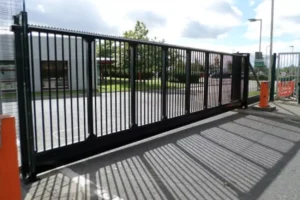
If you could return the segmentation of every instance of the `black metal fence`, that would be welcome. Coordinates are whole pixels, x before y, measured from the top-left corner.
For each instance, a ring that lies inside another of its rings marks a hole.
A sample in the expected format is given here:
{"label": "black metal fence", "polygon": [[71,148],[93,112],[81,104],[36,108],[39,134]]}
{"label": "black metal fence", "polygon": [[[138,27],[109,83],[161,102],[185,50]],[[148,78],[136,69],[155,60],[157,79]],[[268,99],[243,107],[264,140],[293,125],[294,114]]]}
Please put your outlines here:
{"label": "black metal fence", "polygon": [[18,79],[19,114],[20,120],[22,159],[22,172],[24,177],[34,178],[37,173],[110,149],[135,141],[242,106],[247,107],[248,94],[249,54],[231,54],[150,42],[65,30],[27,25],[25,12],[15,17],[15,24],[11,27],[15,34],[16,60]]}

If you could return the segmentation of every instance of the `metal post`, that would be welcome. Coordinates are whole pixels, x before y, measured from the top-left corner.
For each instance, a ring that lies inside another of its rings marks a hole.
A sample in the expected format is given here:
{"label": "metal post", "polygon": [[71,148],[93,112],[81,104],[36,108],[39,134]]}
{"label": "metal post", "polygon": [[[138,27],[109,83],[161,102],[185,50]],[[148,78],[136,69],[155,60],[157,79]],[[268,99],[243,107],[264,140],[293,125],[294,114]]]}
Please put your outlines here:
{"label": "metal post", "polygon": [[163,120],[167,119],[167,76],[168,58],[168,48],[166,47],[162,47],[162,109],[162,118]]}
{"label": "metal post", "polygon": [[[270,59],[269,57],[270,61],[269,66],[271,66],[272,66],[272,57],[271,55],[273,54],[272,50],[273,52],[273,34],[274,18],[274,0],[270,0],[272,1],[271,4],[271,22],[270,35]],[[269,67],[269,74],[268,79],[270,82],[271,78],[271,68]]]}
{"label": "metal post", "polygon": [[233,54],[232,71],[232,99],[233,101],[240,100],[241,98],[241,56],[238,54],[234,55]]}
{"label": "metal post", "polygon": [[298,82],[297,86],[298,84],[298,90],[297,99],[297,103],[300,104],[300,82]]}
{"label": "metal post", "polygon": [[185,114],[189,114],[190,112],[190,93],[191,87],[190,89],[191,79],[190,81],[191,73],[191,52],[190,50],[186,50],[186,80],[185,97]]}
{"label": "metal post", "polygon": [[260,35],[259,48],[259,52],[261,52],[261,47],[262,33],[262,19],[260,19]]}
{"label": "metal post", "polygon": [[271,78],[270,93],[270,97],[269,101],[272,102],[274,101],[275,85],[275,81],[276,65],[276,53],[273,55],[273,59],[272,66],[270,66],[271,68]]}
{"label": "metal post", "polygon": [[28,146],[26,134],[26,111],[24,102],[25,96],[24,80],[23,73],[24,75],[23,68],[23,59],[22,54],[23,50],[22,43],[22,35],[21,37],[22,28],[20,25],[20,16],[14,16],[14,23],[15,25],[11,28],[14,32],[14,37],[15,37],[14,41],[15,55],[15,62],[17,81],[18,110],[19,120],[19,127],[21,155],[22,174],[24,179],[25,179],[29,171],[29,164],[28,159],[29,157],[27,149],[28,149]]}
{"label": "metal post", "polygon": [[250,54],[246,54],[246,56],[244,58],[244,77],[243,75],[244,80],[243,97],[243,104],[244,108],[247,108],[248,107],[248,103],[249,87],[249,70],[250,66],[249,68],[250,58]]}
{"label": "metal post", "polygon": [[24,77],[25,85],[25,94],[26,112],[26,119],[27,127],[26,125],[28,147],[27,151],[29,152],[29,170],[28,179],[32,181],[36,180],[36,169],[35,158],[34,141],[33,130],[32,109],[32,105],[31,94],[32,96],[31,87],[30,65],[29,55],[29,51],[28,32],[28,22],[27,13],[25,12],[21,12],[22,14],[22,21],[23,35],[22,33],[23,39],[23,57],[24,61],[23,64],[23,68],[25,69],[24,73],[25,79]]}
{"label": "metal post", "polygon": [[135,128],[137,126],[136,121],[136,89],[135,85],[136,67],[137,56],[136,54],[137,44],[135,43],[131,43],[129,44],[130,48],[130,77],[131,95],[131,128]]}
{"label": "metal post", "polygon": [[209,70],[209,54],[207,51],[205,54],[205,67],[204,82],[204,109],[207,109],[208,107],[208,88],[209,90],[208,86]]}
{"label": "metal post", "polygon": [[22,168],[22,174],[23,178],[31,181],[36,180],[36,172],[34,143],[33,130],[31,99],[31,80],[30,76],[29,55],[28,35],[27,20],[27,12],[21,12],[18,16],[14,16],[14,26],[12,26],[15,36],[15,60],[17,76],[18,98],[19,129],[20,131],[21,158]]}
{"label": "metal post", "polygon": [[92,46],[92,42],[95,41],[91,38],[86,38],[88,39],[85,39],[87,43],[87,66],[87,71],[86,75],[87,79],[87,88],[88,86],[87,95],[87,113],[88,127],[88,131],[89,135],[88,139],[91,139],[91,137],[95,137],[94,133],[94,129],[93,125],[94,121],[93,116],[93,69]]}
{"label": "metal post", "polygon": [[219,105],[222,105],[222,95],[223,91],[222,87],[223,83],[223,61],[224,59],[222,53],[220,56],[220,72],[219,87]]}

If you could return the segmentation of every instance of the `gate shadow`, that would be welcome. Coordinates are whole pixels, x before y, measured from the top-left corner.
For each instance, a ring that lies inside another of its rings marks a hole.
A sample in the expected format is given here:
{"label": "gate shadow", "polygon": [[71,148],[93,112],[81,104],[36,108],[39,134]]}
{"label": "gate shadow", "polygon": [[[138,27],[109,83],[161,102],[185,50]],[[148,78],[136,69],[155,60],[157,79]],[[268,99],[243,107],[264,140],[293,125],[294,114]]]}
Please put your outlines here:
{"label": "gate shadow", "polygon": [[300,126],[293,123],[276,121],[276,119],[266,119],[250,115],[234,114],[229,116],[206,123],[195,124],[172,131],[138,143],[112,151],[82,162],[42,175],[40,181],[23,187],[24,199],[139,199],[256,199],[260,197],[287,164],[300,149]]}

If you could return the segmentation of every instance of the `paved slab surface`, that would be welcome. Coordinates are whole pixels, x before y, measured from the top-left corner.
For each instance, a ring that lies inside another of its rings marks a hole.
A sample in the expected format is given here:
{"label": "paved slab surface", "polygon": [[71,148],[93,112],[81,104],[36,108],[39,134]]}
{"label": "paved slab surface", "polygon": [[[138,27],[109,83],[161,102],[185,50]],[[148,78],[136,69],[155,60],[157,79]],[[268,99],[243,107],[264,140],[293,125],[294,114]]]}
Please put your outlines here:
{"label": "paved slab surface", "polygon": [[296,200],[300,199],[300,143],[300,123],[251,115],[247,115],[234,112],[229,112],[163,134],[131,145],[114,150],[85,161],[55,170],[40,176],[41,180],[30,185],[23,186],[23,199],[148,199],[265,199],[287,199]]}

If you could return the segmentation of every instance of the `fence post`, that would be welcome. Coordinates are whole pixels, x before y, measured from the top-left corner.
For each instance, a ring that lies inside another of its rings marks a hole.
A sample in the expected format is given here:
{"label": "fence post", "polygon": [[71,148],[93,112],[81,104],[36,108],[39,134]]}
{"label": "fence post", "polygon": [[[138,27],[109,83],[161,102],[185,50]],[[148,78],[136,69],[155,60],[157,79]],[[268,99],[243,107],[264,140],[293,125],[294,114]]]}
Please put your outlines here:
{"label": "fence post", "polygon": [[33,130],[32,114],[31,95],[31,84],[29,60],[28,30],[27,23],[27,12],[21,12],[20,14],[14,17],[14,26],[12,26],[15,36],[15,58],[17,77],[18,99],[19,130],[21,151],[22,174],[23,178],[32,181],[36,180],[36,173],[35,156]]}
{"label": "fence post", "polygon": [[190,88],[191,82],[190,78],[191,76],[191,50],[186,50],[186,79],[185,96],[185,114],[189,114],[190,112],[190,94],[191,86]]}
{"label": "fence post", "polygon": [[167,76],[168,58],[168,48],[166,47],[162,47],[162,120],[168,119],[167,118]]}
{"label": "fence post", "polygon": [[273,55],[273,59],[271,69],[271,81],[270,85],[271,83],[270,88],[270,97],[269,101],[272,102],[274,101],[275,86],[275,82],[276,66],[276,58],[277,56],[276,55],[278,54],[274,53]]}
{"label": "fence post", "polygon": [[222,96],[223,88],[222,90],[223,80],[223,62],[224,64],[223,60],[224,58],[222,54],[220,56],[220,71],[219,86],[219,105],[222,105]]}
{"label": "fence post", "polygon": [[232,101],[241,100],[241,56],[239,54],[235,54],[234,56],[233,54],[232,69],[232,99],[231,99]]}
{"label": "fence post", "polygon": [[93,65],[92,48],[92,44],[94,40],[91,38],[85,38],[85,40],[87,43],[87,66],[87,74],[86,72],[87,78],[87,84],[88,88],[87,95],[87,108],[88,132],[89,134],[88,139],[91,139],[96,136],[94,134],[94,130],[93,123],[94,125],[93,112]]}
{"label": "fence post", "polygon": [[248,107],[248,103],[249,87],[249,71],[250,65],[249,67],[250,59],[250,54],[243,54],[245,55],[244,58],[244,77],[243,75],[244,80],[243,95],[243,104],[244,108],[247,108]]}
{"label": "fence post", "polygon": [[135,84],[136,76],[136,67],[137,51],[136,53],[137,48],[137,44],[132,42],[129,44],[130,52],[130,77],[131,95],[131,128],[135,128],[137,126],[136,119],[136,82]]}
{"label": "fence post", "polygon": [[204,82],[204,109],[207,109],[208,107],[208,86],[209,70],[209,53],[207,52],[205,52],[205,67]]}

